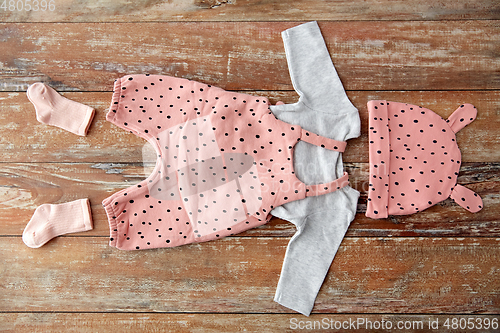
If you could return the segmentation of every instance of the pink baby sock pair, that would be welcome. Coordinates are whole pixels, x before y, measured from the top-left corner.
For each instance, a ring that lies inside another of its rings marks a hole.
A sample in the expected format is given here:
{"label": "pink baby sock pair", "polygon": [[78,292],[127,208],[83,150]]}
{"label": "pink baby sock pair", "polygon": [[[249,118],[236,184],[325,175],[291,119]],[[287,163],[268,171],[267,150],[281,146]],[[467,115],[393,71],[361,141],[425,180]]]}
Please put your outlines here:
{"label": "pink baby sock pair", "polygon": [[22,238],[24,243],[29,247],[34,248],[39,248],[53,238],[64,234],[85,231],[93,229],[91,210],[88,199],[80,199],[74,201],[61,204],[43,204],[36,209],[34,214],[24,230]]}
{"label": "pink baby sock pair", "polygon": [[36,111],[37,120],[42,123],[58,127],[81,136],[85,136],[95,113],[94,109],[85,105],[68,99],[60,95],[53,89],[40,82],[31,85],[27,91],[27,97],[34,106]]}
{"label": "pink baby sock pair", "polygon": [[[70,202],[61,204],[44,204],[38,207],[24,230],[22,238],[24,243],[29,247],[34,248],[39,248],[53,238],[64,234],[85,231],[93,229],[92,216],[89,201],[88,199],[81,199]],[[36,82],[27,89],[27,96],[30,101],[35,107],[37,120],[42,123],[58,127],[81,136],[85,136],[95,113],[94,109],[90,107],[63,97],[50,87],[40,82]]]}

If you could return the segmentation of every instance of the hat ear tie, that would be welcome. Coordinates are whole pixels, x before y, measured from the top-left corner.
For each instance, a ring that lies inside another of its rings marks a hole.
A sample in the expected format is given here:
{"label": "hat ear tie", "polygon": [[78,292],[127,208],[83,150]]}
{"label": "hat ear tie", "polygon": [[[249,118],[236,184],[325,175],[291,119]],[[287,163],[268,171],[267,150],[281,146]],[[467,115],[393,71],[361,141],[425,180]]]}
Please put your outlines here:
{"label": "hat ear tie", "polygon": [[457,184],[453,189],[450,196],[457,204],[471,212],[475,213],[481,210],[483,206],[483,203],[481,198],[478,194],[471,190],[461,185]]}
{"label": "hat ear tie", "polygon": [[477,114],[477,110],[474,105],[470,104],[463,104],[452,113],[446,121],[454,133],[456,133],[469,124],[475,119]]}

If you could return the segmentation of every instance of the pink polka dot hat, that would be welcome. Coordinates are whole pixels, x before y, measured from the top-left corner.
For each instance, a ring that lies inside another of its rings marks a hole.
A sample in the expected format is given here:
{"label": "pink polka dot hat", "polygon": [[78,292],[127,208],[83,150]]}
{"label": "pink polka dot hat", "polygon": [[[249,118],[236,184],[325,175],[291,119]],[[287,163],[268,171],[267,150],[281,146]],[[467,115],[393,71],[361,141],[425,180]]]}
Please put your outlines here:
{"label": "pink polka dot hat", "polygon": [[475,213],[482,209],[483,204],[480,196],[463,186],[456,183],[461,162],[461,154],[456,141],[456,133],[476,118],[477,110],[472,104],[461,105],[446,121],[429,109],[409,104],[379,100],[374,100],[367,103],[369,114],[369,142],[370,182],[366,216],[372,218],[385,218],[389,215],[404,215],[416,213],[436,204],[450,197],[458,204],[469,211]]}

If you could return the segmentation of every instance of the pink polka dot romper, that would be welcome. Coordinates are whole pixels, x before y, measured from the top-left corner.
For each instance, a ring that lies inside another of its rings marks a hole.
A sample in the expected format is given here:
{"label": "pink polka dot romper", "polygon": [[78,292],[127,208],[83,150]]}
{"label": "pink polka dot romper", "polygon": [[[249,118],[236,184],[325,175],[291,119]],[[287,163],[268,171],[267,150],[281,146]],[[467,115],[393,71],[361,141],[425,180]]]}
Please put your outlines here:
{"label": "pink polka dot romper", "polygon": [[154,147],[157,154],[156,164],[151,176],[136,185],[122,190],[103,200],[110,227],[110,245],[125,250],[171,247],[190,243],[207,241],[238,233],[265,223],[270,219],[272,209],[285,203],[311,196],[329,193],[348,185],[348,174],[330,183],[315,185],[306,185],[295,176],[293,168],[293,147],[300,140],[341,152],[345,149],[346,143],[322,137],[276,119],[269,109],[269,104],[266,98],[231,92],[190,80],[158,75],[129,75],[115,81],[112,101],[106,120],[145,139]]}

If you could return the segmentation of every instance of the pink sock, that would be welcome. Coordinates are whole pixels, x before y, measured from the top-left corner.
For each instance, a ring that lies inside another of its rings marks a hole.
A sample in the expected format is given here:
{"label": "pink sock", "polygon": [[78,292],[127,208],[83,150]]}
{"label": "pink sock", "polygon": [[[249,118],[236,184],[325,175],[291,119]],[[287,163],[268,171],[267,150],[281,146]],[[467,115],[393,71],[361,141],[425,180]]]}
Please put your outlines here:
{"label": "pink sock", "polygon": [[46,124],[56,126],[81,136],[85,136],[89,126],[94,116],[94,109],[85,105],[68,99],[62,96],[53,89],[40,82],[37,82],[30,86],[27,91],[28,98],[35,107],[38,122]]}
{"label": "pink sock", "polygon": [[38,248],[42,246],[47,242],[53,238],[64,234],[84,231],[93,229],[89,199],[81,199],[70,202],[61,204],[44,204],[38,207],[26,227],[23,233],[23,242],[29,247],[34,248]]}

